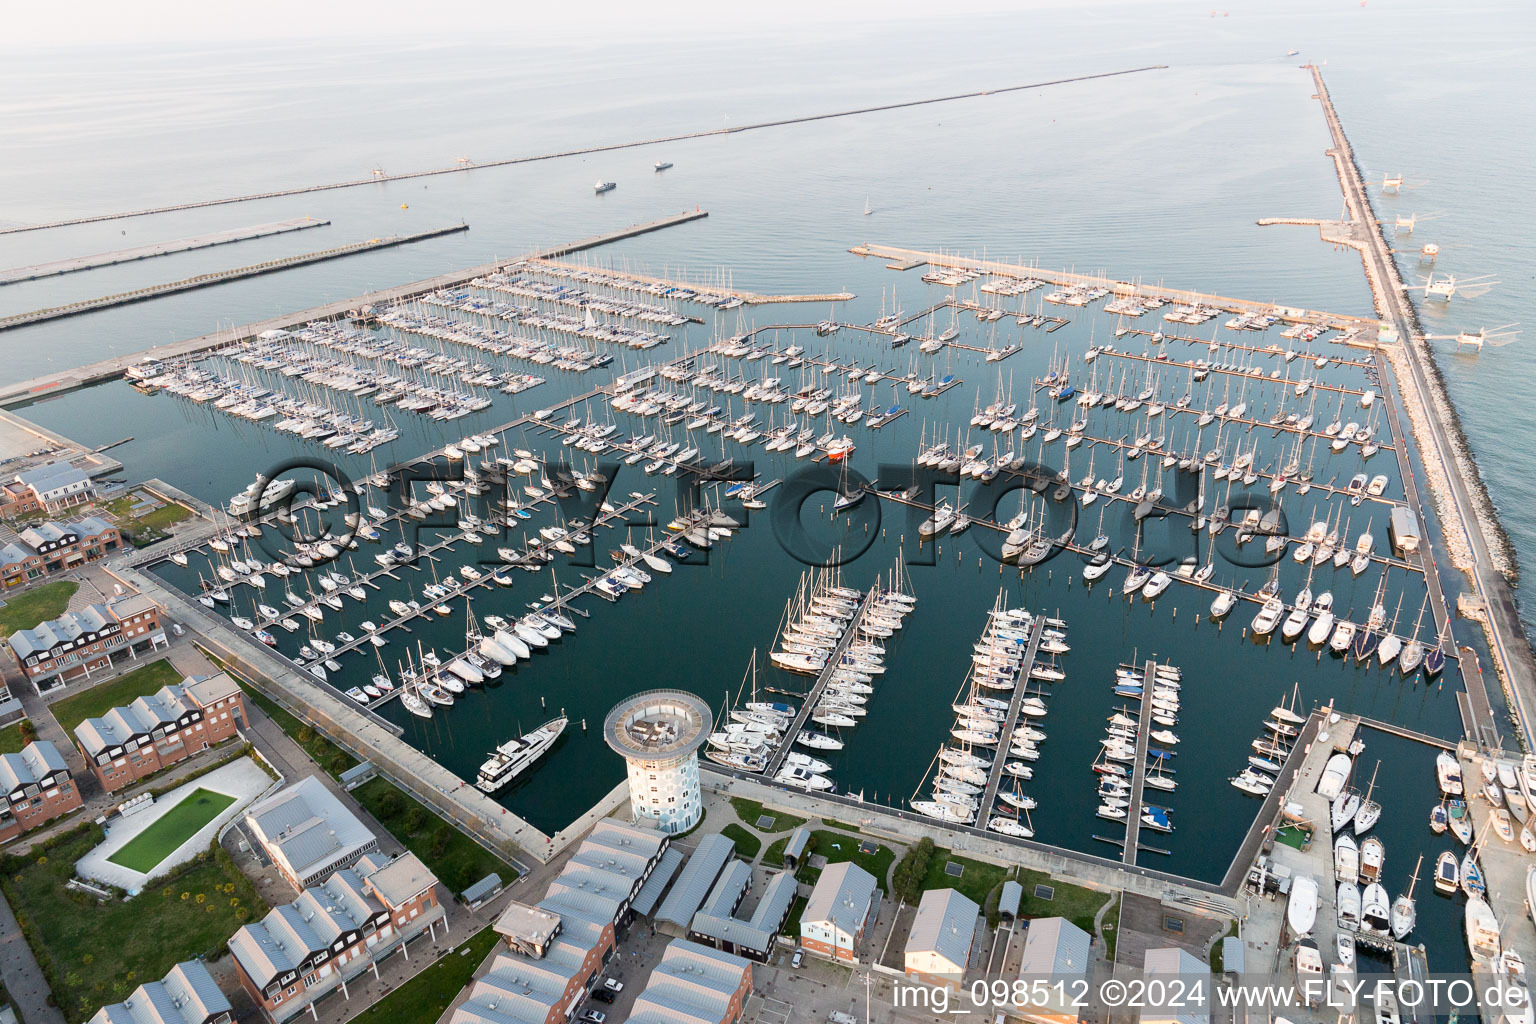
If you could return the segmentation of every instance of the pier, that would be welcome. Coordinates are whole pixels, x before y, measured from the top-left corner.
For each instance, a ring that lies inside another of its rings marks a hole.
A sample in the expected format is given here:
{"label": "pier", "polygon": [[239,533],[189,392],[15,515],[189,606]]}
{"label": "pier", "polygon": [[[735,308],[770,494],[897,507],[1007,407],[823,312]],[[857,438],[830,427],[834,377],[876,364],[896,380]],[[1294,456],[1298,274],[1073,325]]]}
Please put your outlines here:
{"label": "pier", "polygon": [[855,255],[884,259],[916,268],[925,265],[971,270],[1013,279],[1042,281],[1060,287],[1106,288],[1117,298],[1162,298],[1176,303],[1215,306],[1227,313],[1273,315],[1290,322],[1321,322],[1339,331],[1368,329],[1373,337],[1382,325],[1380,321],[1356,316],[1330,313],[1201,293],[1189,290],[1120,281],[1108,278],[1040,268],[1033,266],[875,244],[864,244],[848,250]]}
{"label": "pier", "polygon": [[[1448,541],[1463,540],[1469,553],[1472,583],[1485,608],[1486,632],[1526,749],[1536,748],[1536,661],[1522,627],[1510,584],[1501,570],[1484,530],[1481,512],[1492,507],[1468,456],[1462,454],[1467,448],[1448,397],[1429,363],[1433,357],[1416,342],[1416,317],[1398,279],[1388,243],[1371,211],[1365,185],[1318,66],[1309,67],[1333,142],[1331,151],[1352,222],[1363,229],[1362,258],[1378,301],[1402,341],[1398,349],[1414,386],[1415,396],[1403,395],[1404,402],[1419,401],[1428,444],[1420,447],[1425,464],[1438,470],[1435,483],[1449,500],[1456,524],[1444,523]],[[1426,545],[1430,538],[1421,509],[1417,516]],[[1444,613],[1443,597],[1436,616]]]}
{"label": "pier", "polygon": [[670,290],[685,290],[713,296],[728,296],[749,305],[785,303],[850,301],[857,296],[852,293],[765,295],[724,285],[712,285],[680,279],[671,279],[619,270],[614,268],[575,264],[546,259],[528,260],[534,269],[556,268],[563,271],[574,272],[594,278],[601,278],[612,287],[626,288],[638,283]]}
{"label": "pier", "polygon": [[1004,768],[1011,748],[1012,736],[1019,722],[1023,699],[1027,695],[1029,674],[1033,666],[1044,631],[1045,622],[1043,616],[1035,619],[1031,624],[1031,634],[1020,666],[1018,678],[1010,699],[1010,705],[1000,731],[996,754],[991,767],[987,784],[982,795],[976,817],[977,828],[986,829],[1004,773]]}
{"label": "pier", "polygon": [[0,228],[0,234],[18,233],[244,202],[468,172],[479,169],[507,166],[719,136],[791,125],[998,95],[1166,69],[1167,65],[1151,65],[1137,68],[1083,75],[1033,83],[821,113],[674,134],[637,140],[602,144],[539,154],[482,161],[463,160],[452,166],[392,174],[377,170],[371,176],[337,182],[293,187],[243,195],[191,201],[123,212],[88,215],[42,223]]}
{"label": "pier", "polygon": [[0,387],[0,408],[119,378],[128,367],[145,360],[187,358],[254,338],[266,330],[289,329],[312,321],[342,318],[362,307],[383,305],[465,283],[475,278],[498,272],[517,261],[544,256],[555,256],[588,249],[706,217],[708,211],[694,210],[538,250],[517,258],[481,265],[303,310],[177,342],[165,344],[120,357],[115,357],[63,372]]}
{"label": "pier", "polygon": [[833,675],[840,666],[842,657],[858,635],[859,625],[874,599],[875,591],[873,587],[864,594],[857,610],[801,704],[795,716],[761,774],[769,780],[778,774],[797,737],[803,729],[820,700]]}
{"label": "pier", "polygon": [[1130,793],[1127,811],[1125,839],[1122,856],[1123,864],[1136,864],[1146,773],[1146,765],[1152,720],[1152,710],[1150,704],[1154,691],[1156,662],[1149,660],[1144,664],[1142,706],[1137,717],[1137,732]]}
{"label": "pier", "polygon": [[87,270],[166,255],[325,226],[331,223],[328,219],[315,219],[304,217],[246,228],[240,228],[98,254],[64,259],[0,271],[0,285],[32,280]]}
{"label": "pier", "polygon": [[146,300],[376,250],[399,246],[468,230],[468,225],[460,225],[403,236],[392,236],[274,260],[248,266],[207,273],[184,279],[58,306],[0,317],[0,331]]}

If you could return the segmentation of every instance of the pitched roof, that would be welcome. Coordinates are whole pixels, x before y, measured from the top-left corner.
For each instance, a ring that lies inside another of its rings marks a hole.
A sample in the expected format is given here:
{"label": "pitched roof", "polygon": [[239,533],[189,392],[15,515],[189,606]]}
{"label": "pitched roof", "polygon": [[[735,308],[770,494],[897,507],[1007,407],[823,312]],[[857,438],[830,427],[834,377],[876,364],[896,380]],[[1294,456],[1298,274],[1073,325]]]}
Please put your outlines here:
{"label": "pitched roof", "polygon": [[703,838],[684,866],[681,873],[656,915],[656,920],[669,922],[681,927],[686,927],[707,896],[716,879],[734,853],[734,842],[723,835],[711,834]]}
{"label": "pitched roof", "polygon": [[968,965],[969,955],[975,932],[975,921],[981,907],[954,888],[927,890],[923,895],[905,947],[906,954],[933,952],[962,970]]}
{"label": "pitched roof", "polygon": [[186,961],[175,965],[163,979],[140,985],[124,1002],[103,1006],[90,1020],[90,1024],[202,1024],[214,1017],[232,1012],[232,1006],[214,981],[206,966],[200,961]]}
{"label": "pitched roof", "polygon": [[729,941],[737,946],[766,952],[770,949],[797,893],[798,883],[791,871],[782,871],[773,875],[767,884],[750,919],[710,913],[707,909],[695,915],[689,932],[722,941]]}
{"label": "pitched roof", "polygon": [[53,490],[76,483],[89,481],[88,474],[67,462],[53,462],[16,474],[15,479],[20,483],[41,492]]}
{"label": "pitched roof", "polygon": [[245,820],[272,856],[285,862],[292,874],[301,879],[330,863],[344,860],[358,851],[376,846],[376,837],[318,778],[308,776],[247,809]]}
{"label": "pitched roof", "polygon": [[732,860],[718,878],[699,912],[706,914],[720,916],[729,916],[751,883],[752,873],[751,866],[741,860]]}
{"label": "pitched roof", "polygon": [[684,859],[684,853],[678,847],[668,847],[632,902],[632,908],[637,914],[650,915],[655,908],[668,884],[676,874]]}
{"label": "pitched roof", "polygon": [[721,1024],[730,1010],[732,997],[752,975],[752,963],[746,959],[686,940],[676,940],[668,945],[659,964],[652,972],[645,988],[636,1000],[628,1020],[630,1024]]}
{"label": "pitched roof", "polygon": [[366,881],[375,894],[391,907],[399,907],[431,888],[437,881],[435,876],[414,853],[407,852],[366,875]]}
{"label": "pitched roof", "polygon": [[827,921],[844,933],[855,934],[866,918],[871,901],[875,898],[877,883],[873,875],[852,862],[840,862],[829,866],[822,871],[801,915],[802,922]]}
{"label": "pitched roof", "polygon": [[37,740],[27,745],[21,752],[0,755],[0,794],[12,793],[25,786],[37,784],[44,778],[58,771],[68,771],[67,763],[51,741]]}
{"label": "pitched roof", "polygon": [[1061,916],[1035,919],[1029,923],[1019,971],[1021,976],[1036,975],[1049,975],[1082,976],[1087,974],[1091,966],[1091,935]]}
{"label": "pitched roof", "polygon": [[803,855],[811,837],[811,830],[806,826],[801,825],[794,830],[786,843],[783,853],[784,858],[798,858]]}

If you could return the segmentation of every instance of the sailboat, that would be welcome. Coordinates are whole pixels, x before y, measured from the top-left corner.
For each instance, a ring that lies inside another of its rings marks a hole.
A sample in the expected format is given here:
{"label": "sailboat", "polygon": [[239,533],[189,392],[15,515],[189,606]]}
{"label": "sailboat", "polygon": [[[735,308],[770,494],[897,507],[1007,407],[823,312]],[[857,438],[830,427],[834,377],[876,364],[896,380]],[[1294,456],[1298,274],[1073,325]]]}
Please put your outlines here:
{"label": "sailboat", "polygon": [[1413,891],[1416,885],[1423,858],[1421,854],[1413,872],[1407,892],[1398,896],[1393,904],[1391,912],[1391,931],[1395,939],[1402,941],[1414,929],[1416,922],[1416,904],[1413,897]]}
{"label": "sailboat", "polygon": [[1371,799],[1377,773],[1380,767],[1380,760],[1373,772],[1372,779],[1354,817],[1353,827],[1355,835],[1359,836],[1370,830],[1380,818],[1382,813],[1381,805]]}

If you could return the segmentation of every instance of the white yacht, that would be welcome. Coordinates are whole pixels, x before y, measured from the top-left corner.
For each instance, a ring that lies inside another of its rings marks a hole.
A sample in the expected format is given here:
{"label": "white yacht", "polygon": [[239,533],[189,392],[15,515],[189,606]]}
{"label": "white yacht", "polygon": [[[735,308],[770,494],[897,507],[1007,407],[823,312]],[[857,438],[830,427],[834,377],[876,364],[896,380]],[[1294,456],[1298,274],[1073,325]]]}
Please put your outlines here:
{"label": "white yacht", "polygon": [[493,793],[508,784],[540,758],[558,739],[569,722],[562,716],[543,724],[534,731],[500,745],[480,767],[476,787],[487,793]]}

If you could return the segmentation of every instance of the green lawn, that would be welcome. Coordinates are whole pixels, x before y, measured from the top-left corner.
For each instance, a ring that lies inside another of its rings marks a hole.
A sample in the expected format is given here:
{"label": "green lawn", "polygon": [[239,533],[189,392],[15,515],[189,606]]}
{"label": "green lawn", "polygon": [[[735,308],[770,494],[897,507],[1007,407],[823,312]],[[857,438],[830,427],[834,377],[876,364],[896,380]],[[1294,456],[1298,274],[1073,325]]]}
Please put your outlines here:
{"label": "green lawn", "polygon": [[881,890],[885,891],[890,868],[895,859],[895,852],[882,844],[871,854],[861,853],[859,839],[841,833],[825,830],[817,830],[812,833],[814,844],[805,859],[806,865],[797,872],[797,878],[808,883],[814,883],[821,871],[808,865],[812,855],[824,856],[829,864],[852,861],[874,876]]}
{"label": "green lawn", "polygon": [[823,823],[829,828],[845,831],[854,834],[861,834],[861,829],[854,825],[841,822],[831,819],[823,819]]}
{"label": "green lawn", "polygon": [[808,903],[808,898],[803,896],[797,896],[793,902],[791,909],[782,930],[782,934],[798,940],[800,936],[800,923],[803,912]]}
{"label": "green lawn", "polygon": [[[943,848],[937,848],[934,853],[923,882],[922,890],[946,888],[956,889],[981,906],[985,905],[988,895],[1008,874],[1007,868],[958,856]],[[945,865],[952,862],[961,865],[964,870],[959,879],[946,873]],[[1032,888],[1026,885],[1026,896]]]}
{"label": "green lawn", "polygon": [[769,825],[760,830],[771,833],[792,830],[806,823],[808,819],[765,808],[760,802],[733,796],[730,801],[741,820],[755,827],[762,816],[767,815],[775,820]]}
{"label": "green lawn", "polygon": [[[1093,922],[1098,910],[1113,898],[1117,898],[1112,894],[1067,883],[1054,878],[1044,872],[1022,869],[1017,878],[1024,890],[1020,905],[1020,916],[1029,918],[1058,916],[1066,918],[1093,935]],[[1038,884],[1049,885],[1055,890],[1050,901],[1039,899],[1033,894]],[[968,866],[966,874],[971,874]]]}
{"label": "green lawn", "polygon": [[18,630],[32,628],[44,621],[56,618],[66,610],[70,599],[78,589],[79,584],[71,581],[59,581],[38,586],[19,594],[4,596],[5,604],[0,609],[0,637],[9,636]]}
{"label": "green lawn", "polygon": [[99,717],[112,708],[129,704],[138,697],[154,693],[167,685],[180,683],[184,677],[166,660],[160,659],[142,666],[119,678],[54,702],[48,707],[61,727],[72,739],[76,727],[87,718]]}
{"label": "green lawn", "polygon": [[332,743],[312,728],[243,681],[239,681],[249,703],[259,708],[309,754],[310,758],[335,777],[359,763],[356,759]]}
{"label": "green lawn", "polygon": [[749,861],[753,860],[761,848],[761,841],[758,836],[750,832],[737,823],[730,823],[721,829],[721,834],[733,840],[735,844],[737,856],[744,860]]}
{"label": "green lawn", "polygon": [[352,795],[387,829],[409,849],[414,852],[451,892],[457,894],[494,871],[507,885],[519,875],[514,869],[384,778],[378,777],[352,791]]}
{"label": "green lawn", "polygon": [[1116,895],[1113,899],[1113,906],[1106,912],[1103,922],[1103,935],[1105,955],[1110,962],[1114,963],[1118,930],[1120,896]]}
{"label": "green lawn", "polygon": [[167,500],[164,505],[141,516],[134,516],[131,511],[135,501],[130,495],[107,503],[105,510],[125,534],[131,534],[140,539],[147,539],[147,535],[156,535],[164,533],[173,525],[190,517],[192,513],[182,505]]}
{"label": "green lawn", "polygon": [[241,923],[262,917],[269,909],[252,885],[219,847],[128,901],[110,898],[99,904],[95,898],[66,889],[77,861],[105,838],[99,826],[88,825],[63,834],[25,856],[9,856],[0,861],[0,882],[69,1024],[85,1021],[102,1005],[123,1000],[141,983],[160,979],[177,961],[220,955],[223,946]]}
{"label": "green lawn", "polygon": [[110,862],[144,873],[149,872],[234,802],[234,797],[199,787],[108,858]]}
{"label": "green lawn", "polygon": [[0,754],[11,753],[19,753],[29,743],[23,736],[21,730],[21,722],[0,729]]}
{"label": "green lawn", "polygon": [[783,852],[790,836],[782,836],[770,844],[763,856],[763,861],[765,865],[778,867],[783,865]]}
{"label": "green lawn", "polygon": [[352,1019],[352,1024],[429,1024],[441,1016],[461,990],[470,983],[475,972],[496,945],[499,937],[489,926],[474,935],[457,950],[444,956],[440,960]]}

